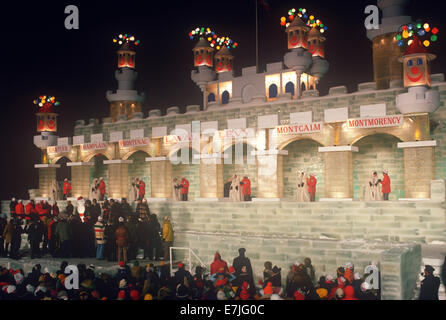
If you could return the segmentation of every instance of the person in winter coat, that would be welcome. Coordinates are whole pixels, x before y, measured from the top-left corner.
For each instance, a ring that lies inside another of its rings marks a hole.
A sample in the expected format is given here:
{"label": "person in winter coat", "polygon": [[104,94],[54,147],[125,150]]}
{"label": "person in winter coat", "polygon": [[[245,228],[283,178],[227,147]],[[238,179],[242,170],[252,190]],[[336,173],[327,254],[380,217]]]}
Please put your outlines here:
{"label": "person in winter coat", "polygon": [[148,259],[150,260],[154,259],[158,261],[161,256],[162,252],[160,251],[162,250],[161,245],[161,239],[160,235],[161,227],[158,221],[157,216],[156,214],[152,214],[150,217],[148,227],[149,246],[148,249]]}
{"label": "person in winter coat", "polygon": [[10,204],[10,214],[11,218],[15,218],[16,216],[16,207],[18,203],[15,198],[12,198]]}
{"label": "person in winter coat", "polygon": [[137,229],[137,236],[138,248],[143,250],[144,259],[148,256],[149,240],[149,228],[150,230],[148,218],[144,215],[145,216],[141,216],[138,220]]}
{"label": "person in winter coat", "polygon": [[67,216],[69,217],[73,215],[74,211],[74,207],[71,202],[72,201],[67,201],[66,212]]}
{"label": "person in winter coat", "polygon": [[254,282],[252,266],[249,258],[245,256],[246,248],[241,248],[238,250],[239,256],[233,259],[233,266],[235,270],[235,274],[236,278],[233,282],[236,286],[240,286],[246,280],[250,286],[251,294],[255,294],[255,289]]}
{"label": "person in winter coat", "polygon": [[48,248],[49,252],[52,257],[56,257],[57,246],[58,242],[56,231],[57,223],[57,216],[54,216],[54,217],[48,220],[47,235],[48,233],[47,239],[48,237]]}
{"label": "person in winter coat", "polygon": [[425,277],[421,282],[421,284],[419,300],[439,300],[438,291],[439,291],[440,283],[440,278],[434,276],[434,272],[435,270],[432,266],[428,265],[426,265],[424,271],[424,277]]}
{"label": "person in winter coat", "polygon": [[176,288],[179,284],[185,285],[186,284],[188,285],[192,283],[193,281],[193,277],[190,273],[190,272],[186,270],[184,264],[180,262],[179,264],[178,262],[178,270],[174,273],[174,277],[173,282]]}
{"label": "person in winter coat", "polygon": [[121,212],[120,216],[127,220],[132,216],[133,216],[133,211],[129,203],[128,203],[126,198],[123,198],[121,204]]}
{"label": "person in winter coat", "polygon": [[104,259],[104,249],[106,240],[105,239],[105,233],[104,235],[105,230],[105,226],[102,222],[102,219],[103,220],[101,216],[99,216],[97,221],[94,226],[95,237],[96,241],[96,257],[99,261]]}
{"label": "person in winter coat", "polygon": [[251,201],[251,182],[247,175],[245,175],[243,179],[242,179],[240,183],[241,185],[241,191],[243,198],[244,201]]}
{"label": "person in winter coat", "polygon": [[443,285],[446,289],[446,255],[445,258],[444,262],[442,266],[441,273],[441,280],[443,284]]}
{"label": "person in winter coat", "polygon": [[359,300],[359,299],[355,297],[355,291],[353,287],[354,286],[349,285],[344,288],[344,293],[345,295],[343,299],[341,300]]}
{"label": "person in winter coat", "polygon": [[211,263],[210,268],[210,275],[213,275],[220,271],[221,268],[223,268],[224,273],[228,273],[228,267],[227,262],[221,259],[221,254],[220,256],[219,252],[216,252],[214,257],[214,261]]}
{"label": "person in winter coat", "polygon": [[92,204],[90,210],[90,214],[91,220],[93,224],[97,222],[98,221],[98,217],[101,216],[101,209],[100,205],[95,198],[94,200],[93,198]]}
{"label": "person in winter coat", "polygon": [[118,261],[123,261],[125,264],[127,261],[127,251],[129,244],[129,234],[127,229],[124,225],[124,219],[123,217],[119,217],[118,221],[119,223],[115,231],[116,242],[117,250],[117,255]]}
{"label": "person in winter coat", "polygon": [[8,254],[10,244],[11,244],[15,226],[14,223],[14,219],[10,219],[10,220],[6,225],[2,233],[2,238],[3,238],[5,243],[4,246],[4,250],[2,250],[4,254],[4,256],[7,256]]}
{"label": "person in winter coat", "polygon": [[72,215],[69,221],[69,226],[71,230],[71,253],[73,258],[82,258],[82,253],[84,239],[83,236],[82,223],[81,219],[79,215]]}
{"label": "person in winter coat", "polygon": [[384,170],[383,173],[383,179],[381,182],[382,188],[382,192],[384,201],[388,201],[389,199],[389,195],[391,192],[391,182],[388,174],[388,170]]}
{"label": "person in winter coat", "polygon": [[60,211],[56,201],[55,200],[51,208],[52,214],[53,217],[57,217],[60,213]]}
{"label": "person in winter coat", "polygon": [[41,241],[42,243],[42,239],[44,231],[44,227],[42,222],[38,219],[34,218],[31,223],[27,226],[25,231],[28,235],[28,239],[30,243],[31,253],[31,259],[37,258],[41,258],[40,245]]}
{"label": "person in winter coat", "polygon": [[6,257],[4,250],[5,248],[4,239],[4,232],[6,227],[8,223],[6,218],[6,214],[2,213],[1,215],[0,213],[0,256]]}
{"label": "person in winter coat", "polygon": [[25,208],[23,204],[22,200],[19,200],[15,208],[15,212],[18,218],[22,220],[25,219]]}
{"label": "person in winter coat", "polygon": [[117,225],[116,224],[112,224],[110,220],[109,220],[105,227],[104,233],[106,241],[104,248],[105,252],[105,256],[106,256],[108,261],[116,261],[117,259],[116,254],[117,252],[116,239],[115,233]]}
{"label": "person in winter coat", "polygon": [[163,227],[162,232],[162,237],[164,244],[163,250],[164,252],[164,261],[166,261],[170,259],[170,249],[173,245],[174,233],[172,225],[168,216],[167,215],[164,219]]}
{"label": "person in winter coat", "polygon": [[138,221],[134,215],[130,215],[128,219],[128,221],[125,225],[128,231],[129,235],[129,243],[127,255],[128,256],[128,260],[132,260],[136,259],[138,249],[137,245],[138,245],[137,224]]}
{"label": "person in winter coat", "polygon": [[10,256],[11,258],[16,260],[20,258],[19,250],[21,245],[22,238],[21,236],[24,230],[22,229],[21,225],[21,221],[17,219],[13,219],[13,226],[14,226],[12,234],[11,245],[11,249]]}
{"label": "person in winter coat", "polygon": [[59,240],[60,244],[60,257],[65,258],[69,258],[72,254],[71,249],[72,251],[72,244],[71,246],[72,238],[72,231],[69,224],[66,220],[62,218],[58,222],[56,226],[56,231],[57,239]]}
{"label": "person in winter coat", "polygon": [[34,200],[31,200],[25,207],[25,219],[28,225],[31,222],[32,216],[37,214],[37,212],[35,206]]}
{"label": "person in winter coat", "polygon": [[307,274],[310,278],[313,284],[316,282],[315,271],[310,258],[305,258],[304,261],[304,269]]}

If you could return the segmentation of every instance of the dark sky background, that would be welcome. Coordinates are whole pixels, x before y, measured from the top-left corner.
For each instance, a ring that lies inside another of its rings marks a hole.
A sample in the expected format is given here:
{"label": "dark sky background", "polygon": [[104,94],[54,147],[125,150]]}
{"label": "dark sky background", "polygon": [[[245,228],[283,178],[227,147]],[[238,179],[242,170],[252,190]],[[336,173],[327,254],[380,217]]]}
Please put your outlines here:
{"label": "dark sky background", "polygon": [[[143,108],[146,116],[150,109],[163,109],[176,105],[183,109],[190,104],[201,104],[201,93],[190,78],[190,71],[193,67],[192,50],[194,43],[187,36],[188,32],[197,26],[208,26],[217,32],[226,34],[239,43],[239,48],[233,51],[235,58],[235,76],[241,75],[241,68],[255,65],[255,0],[196,1],[58,1],[8,1],[7,7],[4,0],[0,9],[0,26],[2,42],[0,53],[1,148],[0,199],[7,199],[11,197],[28,198],[27,190],[38,188],[38,173],[33,164],[40,163],[40,150],[33,145],[37,107],[31,102],[41,94],[54,95],[61,102],[58,135],[62,137],[73,135],[74,120],[108,117],[109,106],[105,96],[106,90],[115,90],[117,85],[114,78],[117,60],[115,46],[111,40],[120,33],[133,33],[143,44],[137,51],[136,68],[139,74],[137,89],[146,92],[147,98]],[[269,0],[270,11],[259,7],[260,69],[264,71],[267,63],[282,61],[287,50],[284,28],[280,26],[280,18],[291,8],[306,7],[328,26],[326,56],[330,63],[330,71],[322,80],[320,86],[321,95],[326,95],[330,86],[347,85],[349,91],[355,91],[358,83],[372,81],[373,75],[371,42],[366,37],[364,8],[369,4],[376,4],[376,0],[335,1],[331,0],[296,1],[292,0]],[[432,65],[432,73],[446,72],[446,59],[441,57],[446,43],[442,38],[444,23],[444,6],[440,0],[412,0],[409,11],[413,18],[423,18],[440,29],[440,40],[432,51],[440,56]],[[71,4],[77,5],[80,12],[80,30],[66,30],[64,8]]]}

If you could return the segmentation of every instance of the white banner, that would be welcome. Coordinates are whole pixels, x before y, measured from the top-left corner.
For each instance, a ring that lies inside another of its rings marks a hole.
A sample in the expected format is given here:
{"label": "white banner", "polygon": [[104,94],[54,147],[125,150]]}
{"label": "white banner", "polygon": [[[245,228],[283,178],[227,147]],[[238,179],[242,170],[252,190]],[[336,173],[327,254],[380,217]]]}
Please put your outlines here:
{"label": "white banner", "polygon": [[50,154],[67,153],[69,153],[71,150],[71,146],[67,145],[63,145],[59,146],[51,146],[47,148],[47,153]]}
{"label": "white banner", "polygon": [[322,122],[318,122],[316,123],[300,124],[292,125],[288,125],[280,126],[275,128],[275,132],[278,136],[283,135],[290,135],[309,134],[321,132],[323,127],[323,123]]}
{"label": "white banner", "polygon": [[119,143],[120,148],[126,148],[133,147],[146,146],[150,144],[150,142],[149,138],[138,138],[136,139],[124,140],[120,140]]}
{"label": "white banner", "polygon": [[107,149],[108,145],[108,143],[104,142],[98,142],[94,143],[90,143],[82,144],[81,147],[81,151],[99,150]]}
{"label": "white banner", "polygon": [[396,115],[392,116],[389,116],[373,118],[351,119],[347,121],[348,128],[352,129],[367,128],[393,127],[398,127],[403,125],[404,121],[404,117],[401,115]]}

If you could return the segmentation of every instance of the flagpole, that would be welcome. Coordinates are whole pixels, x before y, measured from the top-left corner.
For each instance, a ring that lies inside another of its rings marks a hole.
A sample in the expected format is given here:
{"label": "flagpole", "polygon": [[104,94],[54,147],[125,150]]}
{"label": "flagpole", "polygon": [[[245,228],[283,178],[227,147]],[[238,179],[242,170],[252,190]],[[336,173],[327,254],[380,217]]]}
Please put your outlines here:
{"label": "flagpole", "polygon": [[256,71],[258,74],[259,70],[259,56],[258,39],[258,5],[257,0],[254,1],[256,7],[256,11],[255,9],[256,15]]}

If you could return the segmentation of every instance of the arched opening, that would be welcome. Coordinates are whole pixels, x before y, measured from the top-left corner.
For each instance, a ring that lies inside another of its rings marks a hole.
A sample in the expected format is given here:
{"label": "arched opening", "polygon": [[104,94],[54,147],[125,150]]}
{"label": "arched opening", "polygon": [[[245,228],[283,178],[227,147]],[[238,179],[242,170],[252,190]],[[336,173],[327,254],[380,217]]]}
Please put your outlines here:
{"label": "arched opening", "polygon": [[225,155],[229,155],[227,159],[224,160],[224,167],[223,180],[225,185],[224,188],[224,197],[229,197],[229,187],[233,177],[236,173],[240,178],[241,181],[246,174],[248,176],[251,182],[251,194],[252,198],[256,198],[258,184],[257,179],[257,165],[255,157],[251,155],[251,151],[255,151],[254,147],[248,144],[239,142],[235,144],[228,148],[224,151]]}
{"label": "arched opening", "polygon": [[228,104],[230,99],[230,95],[228,91],[226,89],[222,94],[222,104]]}
{"label": "arched opening", "polygon": [[304,139],[306,140],[297,140],[287,145],[284,149],[288,151],[288,155],[284,156],[283,167],[284,199],[285,198],[293,200],[297,200],[297,186],[300,180],[299,176],[301,171],[305,172],[307,175],[314,174],[317,180],[316,193],[316,201],[325,196],[324,177],[324,158],[323,154],[318,152],[318,148],[323,146],[314,140]]}
{"label": "arched opening", "polygon": [[70,182],[71,180],[71,168],[66,165],[72,161],[66,157],[61,157],[60,159],[56,161],[56,165],[57,164],[62,166],[56,170],[56,178],[59,189],[59,194],[58,199],[63,199],[63,187],[64,179],[67,178]]}
{"label": "arched opening", "polygon": [[208,102],[215,102],[215,98],[216,100],[215,95],[214,93],[210,93],[208,96]]}
{"label": "arched opening", "polygon": [[306,92],[306,84],[305,83],[301,83],[301,92],[302,94],[305,90]]}
{"label": "arched opening", "polygon": [[184,176],[189,182],[189,188],[188,201],[200,197],[200,168],[199,163],[193,165],[193,157],[199,154],[197,151],[189,147],[185,147],[178,150],[171,155],[171,157],[177,157],[177,161],[172,162],[172,179],[176,177],[180,180]]}
{"label": "arched opening", "polygon": [[285,92],[287,93],[291,93],[292,96],[294,96],[295,92],[295,88],[294,83],[290,81],[290,82],[287,83],[285,87]]}
{"label": "arched opening", "polygon": [[272,99],[277,97],[278,92],[278,88],[276,84],[271,84],[269,87],[269,98]]}
{"label": "arched opening", "polygon": [[94,166],[91,166],[90,171],[90,175],[89,184],[91,185],[94,178],[98,179],[102,177],[106,185],[106,196],[108,196],[109,188],[109,187],[108,167],[104,163],[105,160],[108,160],[106,156],[102,154],[97,154],[91,158],[90,162],[94,162]]}
{"label": "arched opening", "polygon": [[132,190],[132,183],[134,183],[136,178],[145,182],[145,197],[149,198],[151,193],[150,178],[150,163],[146,162],[145,158],[149,157],[149,154],[143,151],[136,151],[127,159],[134,161],[128,165],[128,179],[129,199],[132,199],[130,193]]}
{"label": "arched opening", "polygon": [[364,200],[365,185],[370,179],[373,171],[377,171],[378,175],[382,180],[382,170],[388,170],[391,181],[391,189],[390,200],[396,200],[404,197],[404,159],[403,150],[399,149],[397,144],[402,141],[392,135],[384,134],[375,134],[362,138],[353,145],[359,148],[359,152],[353,154],[354,188],[354,197],[359,199]]}

